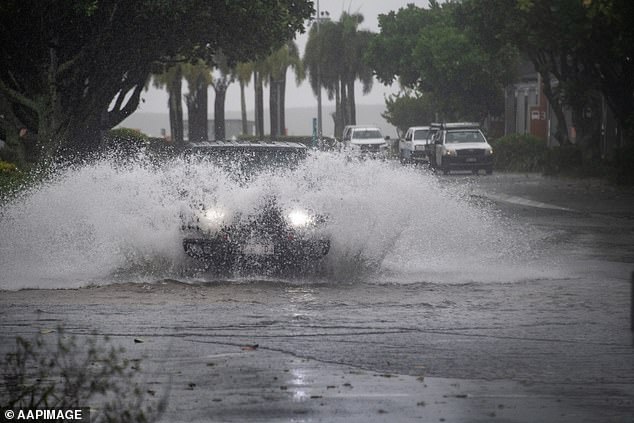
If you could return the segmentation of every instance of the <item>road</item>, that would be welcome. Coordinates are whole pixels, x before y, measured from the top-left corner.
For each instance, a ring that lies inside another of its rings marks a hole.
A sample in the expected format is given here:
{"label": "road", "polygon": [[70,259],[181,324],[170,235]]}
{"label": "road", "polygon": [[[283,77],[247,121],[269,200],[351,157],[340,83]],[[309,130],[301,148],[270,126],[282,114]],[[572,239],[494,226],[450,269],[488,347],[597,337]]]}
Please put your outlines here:
{"label": "road", "polygon": [[190,279],[162,278],[70,289],[3,291],[0,297],[0,350],[6,354],[16,335],[54,337],[58,325],[79,336],[106,335],[126,349],[127,357],[142,360],[142,382],[170,400],[162,421],[227,421],[234,422],[323,421],[592,422],[630,422],[634,420],[634,351],[630,320],[630,279],[634,266],[634,191],[615,188],[600,182],[545,178],[538,175],[498,174],[491,176],[453,175],[436,177],[439,189],[462,196],[460,200],[505,228],[504,233],[485,240],[503,239],[495,248],[472,236],[479,233],[463,226],[455,236],[470,247],[464,255],[447,252],[456,242],[429,241],[429,251],[408,255],[403,252],[417,244],[398,242],[379,270],[334,272],[330,275],[288,280],[269,278],[210,279],[203,275]]}

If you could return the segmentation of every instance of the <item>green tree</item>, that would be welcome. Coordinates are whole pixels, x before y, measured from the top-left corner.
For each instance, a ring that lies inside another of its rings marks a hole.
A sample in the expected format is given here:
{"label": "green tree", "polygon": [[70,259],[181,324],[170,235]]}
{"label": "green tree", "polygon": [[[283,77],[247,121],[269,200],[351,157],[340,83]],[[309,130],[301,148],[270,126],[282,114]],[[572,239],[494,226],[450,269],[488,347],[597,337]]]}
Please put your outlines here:
{"label": "green tree", "polygon": [[[631,139],[634,132],[634,30],[631,23],[634,18],[634,3],[626,0],[586,0],[582,1],[564,0],[465,0],[460,6],[462,21],[470,27],[483,45],[494,46],[500,43],[512,43],[528,57],[542,77],[545,93],[560,123],[566,122],[560,104],[568,104],[573,110],[573,120],[578,129],[583,128],[583,109],[596,107],[596,96],[593,91],[598,90],[602,93],[620,125]],[[561,143],[568,143],[567,132],[564,125],[557,136]],[[597,150],[597,146],[591,145],[587,148]],[[598,141],[599,137],[591,137]]]}
{"label": "green tree", "polygon": [[411,90],[404,90],[404,91],[386,98],[386,110],[382,115],[390,124],[396,127],[399,132],[399,138],[406,132],[409,127],[416,126],[425,125],[435,120],[435,113],[433,104],[427,96]]}
{"label": "green tree", "polygon": [[212,81],[211,72],[208,65],[200,59],[199,61],[193,64],[186,64],[184,67],[184,77],[188,84],[188,93],[185,97],[188,113],[188,138],[190,142],[196,142],[203,141],[208,139],[208,88]]}
{"label": "green tree", "polygon": [[153,83],[156,88],[161,88],[165,87],[168,93],[168,104],[171,140],[176,146],[182,147],[184,140],[183,109],[182,111],[182,93],[183,65],[177,62],[166,68],[160,73],[153,75]]}
{"label": "green tree", "polygon": [[355,81],[361,80],[364,95],[370,91],[373,81],[372,70],[363,59],[366,50],[372,37],[371,32],[357,29],[363,20],[363,16],[359,14],[350,14],[343,12],[338,22],[327,20],[320,24],[318,29],[316,25],[311,28],[303,60],[306,71],[313,91],[317,94],[319,89],[325,89],[330,100],[335,99],[336,110],[334,115],[335,125],[335,135],[340,136],[344,126],[356,123],[356,102],[354,89]]}
{"label": "green tree", "polygon": [[297,46],[294,42],[290,41],[279,49],[275,51],[266,59],[265,64],[266,71],[269,79],[269,104],[271,136],[274,137],[284,135],[285,121],[285,94],[287,71],[289,67],[293,68],[298,86],[304,78],[303,64],[300,58]]}
{"label": "green tree", "polygon": [[379,17],[380,33],[371,41],[366,59],[373,67],[379,80],[390,85],[397,77],[404,87],[417,90],[435,103],[436,109],[444,119],[465,119],[482,121],[489,115],[500,115],[503,110],[503,89],[513,78],[517,55],[515,49],[507,45],[501,45],[496,49],[485,49],[475,41],[471,33],[456,21],[456,3],[439,4],[431,0],[429,9],[422,9],[412,5]]}
{"label": "green tree", "polygon": [[226,140],[225,121],[225,108],[226,92],[229,86],[235,79],[234,70],[230,67],[224,54],[220,53],[215,55],[213,59],[215,64],[216,69],[211,80],[211,85],[215,91],[214,106],[214,135],[216,140]]}
{"label": "green tree", "polygon": [[304,27],[304,22],[314,11],[310,0],[281,0],[273,2],[266,0],[214,0],[203,2],[196,0],[166,1],[144,0],[74,0],[63,2],[52,0],[5,0],[0,5],[0,92],[9,105],[2,112],[7,117],[0,122],[7,133],[15,133],[16,127],[25,126],[38,136],[39,142],[50,155],[62,147],[76,151],[88,150],[99,141],[101,131],[112,128],[137,109],[143,88],[155,63],[172,57],[203,58],[223,49],[230,63],[252,60],[255,56],[268,54],[272,48],[278,47]]}
{"label": "green tree", "polygon": [[240,89],[241,118],[242,124],[242,135],[250,135],[248,130],[247,109],[245,95],[245,87],[248,85],[253,73],[253,64],[250,62],[241,62],[236,67],[236,77],[239,83]]}

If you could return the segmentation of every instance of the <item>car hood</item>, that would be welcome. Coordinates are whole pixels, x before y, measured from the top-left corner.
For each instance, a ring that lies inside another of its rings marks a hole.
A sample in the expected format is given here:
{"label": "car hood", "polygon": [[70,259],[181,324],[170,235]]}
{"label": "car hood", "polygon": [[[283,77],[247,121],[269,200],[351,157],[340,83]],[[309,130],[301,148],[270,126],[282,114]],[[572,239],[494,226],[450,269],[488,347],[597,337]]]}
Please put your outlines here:
{"label": "car hood", "polygon": [[474,149],[491,149],[492,147],[487,143],[449,143],[444,145],[446,146],[444,147],[451,149],[457,150]]}
{"label": "car hood", "polygon": [[381,144],[385,144],[386,142],[385,140],[381,138],[376,138],[378,139],[365,139],[351,140],[350,143],[354,145],[370,145]]}

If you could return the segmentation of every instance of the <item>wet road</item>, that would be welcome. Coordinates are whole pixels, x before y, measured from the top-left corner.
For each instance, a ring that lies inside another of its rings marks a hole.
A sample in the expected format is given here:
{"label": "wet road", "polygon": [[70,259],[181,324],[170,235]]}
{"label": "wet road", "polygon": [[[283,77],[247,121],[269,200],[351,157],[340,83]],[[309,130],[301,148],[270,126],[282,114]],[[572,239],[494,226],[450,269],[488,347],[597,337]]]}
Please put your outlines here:
{"label": "wet road", "polygon": [[[70,334],[107,334],[127,348],[129,356],[143,359],[146,380],[159,391],[169,389],[170,403],[164,421],[442,421],[587,422],[606,421],[631,422],[634,418],[634,351],[630,326],[630,275],[634,268],[634,191],[619,190],[594,181],[579,182],[522,175],[467,176],[453,175],[439,178],[440,188],[459,187],[466,201],[488,210],[527,236],[530,255],[494,271],[509,277],[481,278],[481,268],[469,278],[461,262],[453,263],[462,275],[453,280],[450,272],[411,272],[406,278],[387,269],[371,277],[342,279],[274,280],[247,279],[233,280],[161,280],[148,283],[126,283],[73,290],[3,292],[0,300],[2,353],[15,335],[28,335],[63,324]],[[467,244],[480,242],[466,237]],[[256,350],[243,347],[257,344]]]}

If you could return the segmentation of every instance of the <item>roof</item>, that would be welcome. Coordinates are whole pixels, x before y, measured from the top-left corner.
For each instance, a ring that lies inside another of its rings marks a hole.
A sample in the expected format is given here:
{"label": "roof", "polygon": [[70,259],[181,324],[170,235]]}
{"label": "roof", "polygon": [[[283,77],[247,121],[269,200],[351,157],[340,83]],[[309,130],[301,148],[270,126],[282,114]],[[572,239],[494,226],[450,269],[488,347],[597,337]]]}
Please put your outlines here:
{"label": "roof", "polygon": [[361,130],[379,130],[380,132],[380,128],[378,126],[368,125],[364,125],[362,126],[358,125],[350,128],[352,131]]}
{"label": "roof", "polygon": [[478,129],[480,128],[480,124],[476,122],[452,122],[448,123],[443,123],[441,127],[443,129],[449,130],[456,129]]}
{"label": "roof", "polygon": [[225,141],[214,141],[190,143],[188,147],[192,149],[247,149],[287,149],[306,150],[308,147],[304,144],[297,142],[275,141],[252,141],[230,140]]}

